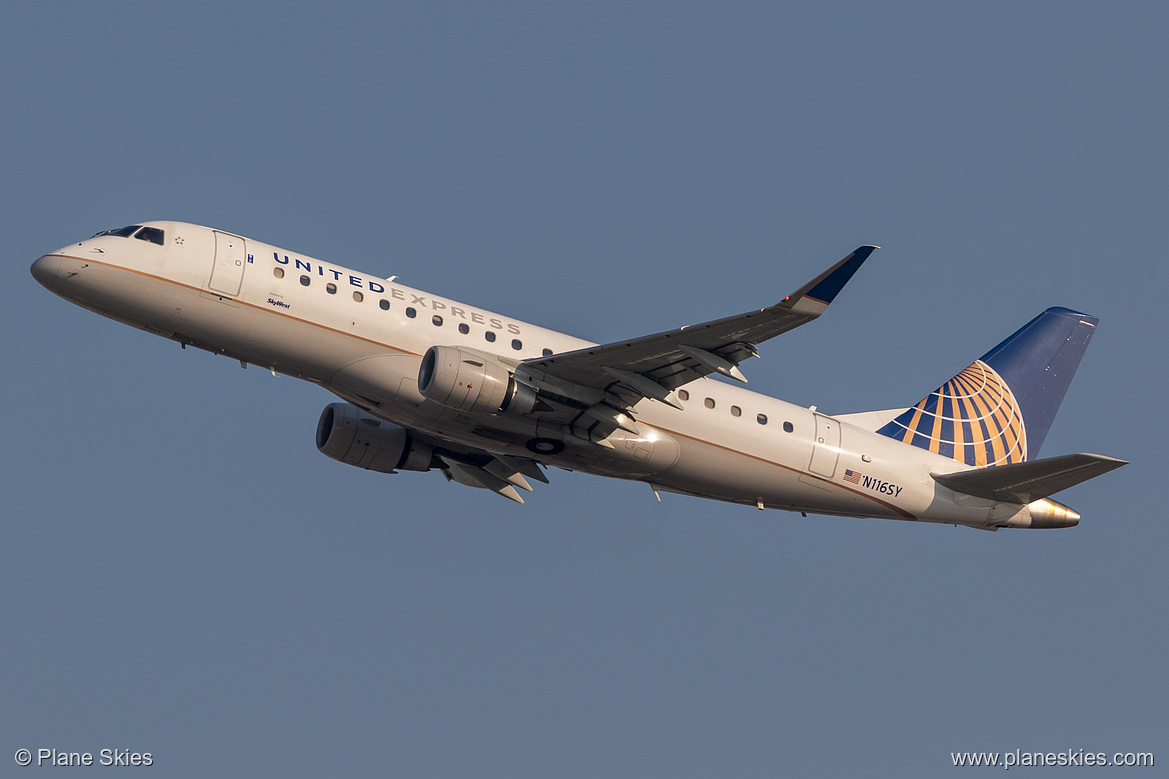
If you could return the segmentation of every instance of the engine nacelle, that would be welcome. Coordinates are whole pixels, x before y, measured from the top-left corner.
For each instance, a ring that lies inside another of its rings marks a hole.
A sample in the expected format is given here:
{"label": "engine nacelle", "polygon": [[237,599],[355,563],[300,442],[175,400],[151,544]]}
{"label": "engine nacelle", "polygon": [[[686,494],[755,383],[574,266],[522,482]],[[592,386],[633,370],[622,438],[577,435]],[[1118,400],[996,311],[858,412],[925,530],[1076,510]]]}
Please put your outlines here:
{"label": "engine nacelle", "polygon": [[418,375],[418,389],[423,396],[445,406],[472,413],[495,414],[504,412],[526,414],[532,410],[537,400],[536,392],[530,387],[516,380],[508,367],[486,355],[449,346],[431,346],[423,356]]}
{"label": "engine nacelle", "polygon": [[324,409],[318,422],[316,442],[319,451],[333,459],[354,466],[386,473],[394,473],[398,469],[422,471],[430,470],[433,454],[431,446],[415,440],[406,429],[368,414],[348,403],[332,403]]}

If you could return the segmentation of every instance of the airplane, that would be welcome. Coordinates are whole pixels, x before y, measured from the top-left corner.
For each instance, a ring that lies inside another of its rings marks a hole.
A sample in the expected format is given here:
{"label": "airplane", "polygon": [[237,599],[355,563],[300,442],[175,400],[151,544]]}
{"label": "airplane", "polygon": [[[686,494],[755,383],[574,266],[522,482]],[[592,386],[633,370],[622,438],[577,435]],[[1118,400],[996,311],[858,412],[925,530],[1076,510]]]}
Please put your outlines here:
{"label": "airplane", "polygon": [[342,400],[325,406],[315,430],[320,452],[345,464],[382,473],[439,470],[448,480],[493,492],[520,504],[532,480],[548,484],[547,467],[648,483],[660,502],[661,491],[793,512],[951,524],[979,529],[1072,527],[1081,515],[1048,496],[1126,464],[1125,460],[1085,453],[1035,459],[1099,320],[1068,308],[1049,308],[914,405],[898,409],[831,415],[747,390],[741,366],[763,342],[819,318],[877,247],[863,245],[772,306],[603,346],[411,287],[221,230],[175,221],[149,221],[107,231],[40,257],[30,267],[35,280],[62,298],[106,317],[177,342],[320,385]]}

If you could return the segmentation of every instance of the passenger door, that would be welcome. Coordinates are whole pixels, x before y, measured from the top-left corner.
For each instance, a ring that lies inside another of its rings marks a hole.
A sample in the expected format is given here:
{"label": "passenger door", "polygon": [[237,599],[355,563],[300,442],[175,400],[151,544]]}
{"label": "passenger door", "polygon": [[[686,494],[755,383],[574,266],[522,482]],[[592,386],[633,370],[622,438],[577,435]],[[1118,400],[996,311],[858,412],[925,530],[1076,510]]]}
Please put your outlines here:
{"label": "passenger door", "polygon": [[229,296],[237,296],[241,288],[246,256],[244,238],[214,230],[215,242],[215,258],[208,287],[214,292]]}
{"label": "passenger door", "polygon": [[837,420],[815,413],[816,427],[813,451],[809,467],[810,472],[826,478],[833,478],[839,455],[840,437],[840,428]]}

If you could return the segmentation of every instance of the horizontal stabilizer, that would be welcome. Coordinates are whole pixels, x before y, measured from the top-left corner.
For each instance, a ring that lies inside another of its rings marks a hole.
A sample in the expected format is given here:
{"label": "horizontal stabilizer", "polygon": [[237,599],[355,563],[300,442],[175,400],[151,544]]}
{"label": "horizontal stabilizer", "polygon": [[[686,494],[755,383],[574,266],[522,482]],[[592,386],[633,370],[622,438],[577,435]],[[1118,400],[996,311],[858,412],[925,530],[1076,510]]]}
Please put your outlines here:
{"label": "horizontal stabilizer", "polygon": [[994,466],[948,474],[932,474],[933,480],[957,492],[998,501],[1027,504],[1056,493],[1127,464],[1124,460],[1094,454],[1080,453],[1026,462]]}

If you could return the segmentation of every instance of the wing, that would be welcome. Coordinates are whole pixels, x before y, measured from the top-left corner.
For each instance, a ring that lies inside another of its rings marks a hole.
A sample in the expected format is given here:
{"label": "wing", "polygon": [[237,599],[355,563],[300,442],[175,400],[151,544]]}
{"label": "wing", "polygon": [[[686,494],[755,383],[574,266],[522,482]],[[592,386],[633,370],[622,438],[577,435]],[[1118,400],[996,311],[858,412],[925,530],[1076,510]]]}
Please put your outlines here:
{"label": "wing", "polygon": [[447,480],[472,487],[486,489],[521,504],[525,502],[515,488],[531,492],[532,488],[527,479],[548,483],[548,479],[536,461],[464,446],[448,440],[414,434],[431,444],[437,465]]}
{"label": "wing", "polygon": [[516,371],[517,377],[544,392],[586,406],[594,417],[611,420],[619,427],[630,430],[629,409],[643,398],[651,398],[682,408],[672,393],[678,387],[715,372],[746,383],[737,365],[757,353],[756,345],[817,318],[822,313],[877,246],[862,246],[774,306],[717,320],[639,338],[521,362]]}

